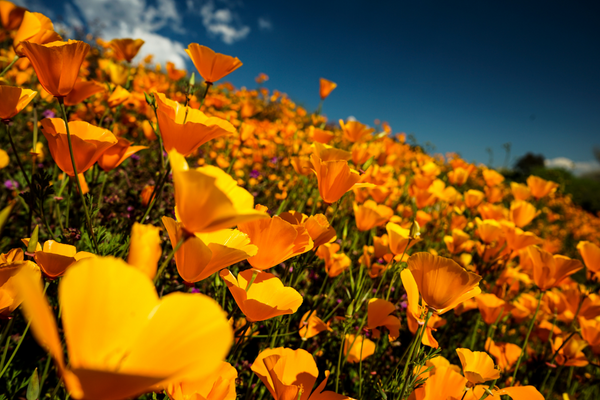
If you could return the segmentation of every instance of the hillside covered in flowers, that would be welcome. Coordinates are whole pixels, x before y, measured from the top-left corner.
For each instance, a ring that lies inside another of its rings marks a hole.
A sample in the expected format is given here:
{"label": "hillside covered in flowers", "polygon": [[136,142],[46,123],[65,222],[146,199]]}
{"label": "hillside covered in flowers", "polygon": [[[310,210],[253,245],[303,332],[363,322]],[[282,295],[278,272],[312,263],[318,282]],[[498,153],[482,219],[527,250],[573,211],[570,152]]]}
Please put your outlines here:
{"label": "hillside covered in flowers", "polygon": [[196,71],[177,70],[173,64],[153,65],[150,57],[137,64],[132,62],[144,41],[137,39],[64,41],[46,16],[0,0],[0,174],[3,183],[0,200],[0,399],[170,399],[174,400],[479,399],[595,399],[600,397],[600,218],[577,207],[556,183],[532,175],[523,183],[510,181],[499,171],[465,161],[456,154],[429,154],[383,121],[370,127],[358,121],[331,121],[326,118],[327,98],[337,84],[321,78],[319,108],[314,112],[298,106],[286,94],[268,88],[268,75],[262,74],[242,89],[225,82],[227,75],[243,65],[239,59],[191,42],[187,51]]}

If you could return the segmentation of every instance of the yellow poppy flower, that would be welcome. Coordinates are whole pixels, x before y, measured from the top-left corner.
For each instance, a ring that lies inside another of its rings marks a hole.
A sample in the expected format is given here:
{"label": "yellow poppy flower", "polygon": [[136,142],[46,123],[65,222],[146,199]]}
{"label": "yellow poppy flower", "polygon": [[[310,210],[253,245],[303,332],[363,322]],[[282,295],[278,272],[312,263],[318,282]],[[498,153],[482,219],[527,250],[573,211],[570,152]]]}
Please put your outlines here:
{"label": "yellow poppy flower", "polygon": [[[235,229],[225,229],[207,233],[197,233],[187,239],[175,254],[175,259],[179,275],[187,282],[192,283],[200,281],[229,266],[246,259],[256,254],[258,248],[251,243],[247,235]],[[182,229],[182,225],[174,220],[166,216],[161,219],[166,228],[174,248],[184,235],[189,235]]]}
{"label": "yellow poppy flower", "polygon": [[178,219],[189,232],[199,233],[215,231],[231,227],[246,221],[263,218],[268,218],[268,214],[261,211],[254,210],[254,197],[246,190],[238,186],[235,180],[219,168],[212,166],[201,167],[194,170],[189,168],[183,156],[172,151],[169,155],[173,171],[173,179],[175,190],[175,202]]}
{"label": "yellow poppy flower", "polygon": [[109,257],[96,257],[82,260],[67,271],[59,286],[59,299],[62,311],[62,321],[68,353],[69,366],[65,365],[62,347],[54,317],[42,291],[40,280],[29,273],[16,281],[24,299],[23,307],[36,339],[52,355],[72,397],[78,399],[116,400],[128,398],[165,386],[169,383],[207,376],[217,369],[231,346],[233,335],[231,326],[227,323],[225,313],[215,301],[201,294],[172,293],[159,299],[153,284],[146,274],[118,259]]}
{"label": "yellow poppy flower", "polygon": [[237,304],[248,320],[253,322],[266,320],[277,316],[295,313],[302,303],[304,298],[294,289],[290,287],[285,287],[279,278],[269,273],[251,269],[240,272],[236,279],[229,270],[222,270],[219,275],[226,283]]}
{"label": "yellow poppy flower", "polygon": [[428,253],[421,252],[412,255],[408,260],[408,269],[413,276],[417,286],[425,305],[436,313],[442,314],[452,309],[461,303],[481,293],[478,283],[482,278],[478,275],[467,271],[451,259],[437,256]]}

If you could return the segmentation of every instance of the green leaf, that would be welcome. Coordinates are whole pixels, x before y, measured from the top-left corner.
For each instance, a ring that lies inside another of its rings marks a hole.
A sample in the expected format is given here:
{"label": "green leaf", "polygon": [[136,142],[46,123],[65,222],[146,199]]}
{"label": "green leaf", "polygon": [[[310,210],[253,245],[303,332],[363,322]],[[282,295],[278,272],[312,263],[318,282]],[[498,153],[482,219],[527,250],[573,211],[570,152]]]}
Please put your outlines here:
{"label": "green leaf", "polygon": [[39,396],[40,387],[39,386],[39,378],[37,372],[37,368],[36,368],[33,373],[29,381],[29,383],[27,389],[26,396],[27,400],[38,400]]}

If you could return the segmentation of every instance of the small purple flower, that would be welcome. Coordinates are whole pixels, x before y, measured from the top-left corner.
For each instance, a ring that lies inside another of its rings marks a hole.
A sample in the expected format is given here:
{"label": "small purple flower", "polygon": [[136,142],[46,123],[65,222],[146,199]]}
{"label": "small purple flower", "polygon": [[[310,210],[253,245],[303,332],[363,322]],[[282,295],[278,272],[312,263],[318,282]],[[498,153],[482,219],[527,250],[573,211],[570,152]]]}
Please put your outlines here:
{"label": "small purple flower", "polygon": [[200,290],[194,287],[191,289],[191,293],[200,293]]}
{"label": "small purple flower", "polygon": [[342,300],[341,299],[337,299],[336,301],[338,304],[342,303]]}
{"label": "small purple flower", "polygon": [[130,212],[134,210],[134,207],[132,206],[128,206],[127,209],[128,212]]}
{"label": "small purple flower", "polygon": [[294,268],[292,267],[290,267],[289,270],[289,272],[293,272]]}
{"label": "small purple flower", "polygon": [[254,169],[249,173],[251,174],[249,174],[251,178],[255,178],[255,179],[259,177],[261,175],[259,171]]}
{"label": "small purple flower", "polygon": [[14,190],[18,189],[19,185],[18,182],[10,180],[6,180],[4,183],[4,186],[9,190]]}
{"label": "small purple flower", "polygon": [[135,161],[139,161],[140,160],[140,156],[136,154],[134,154],[130,156],[131,159]]}
{"label": "small purple flower", "polygon": [[276,164],[278,161],[278,157],[274,157],[271,159],[271,163]]}
{"label": "small purple flower", "polygon": [[56,117],[56,113],[53,111],[49,109],[46,110],[42,112],[42,116],[45,118],[54,118]]}

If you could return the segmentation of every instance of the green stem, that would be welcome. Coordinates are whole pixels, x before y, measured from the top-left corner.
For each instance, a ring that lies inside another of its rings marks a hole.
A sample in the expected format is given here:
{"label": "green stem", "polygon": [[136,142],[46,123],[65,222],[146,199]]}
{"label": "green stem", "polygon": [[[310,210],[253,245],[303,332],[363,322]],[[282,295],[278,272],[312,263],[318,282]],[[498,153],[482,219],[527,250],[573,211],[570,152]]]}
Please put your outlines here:
{"label": "green stem", "polygon": [[336,385],[335,391],[337,394],[339,387],[339,379],[341,364],[343,351],[346,338],[347,329],[345,326],[343,333],[338,355],[338,359],[336,371]]}
{"label": "green stem", "polygon": [[149,214],[158,198],[162,193],[163,188],[165,183],[166,183],[167,177],[170,171],[169,169],[165,169],[165,173],[155,187],[151,196],[151,199],[143,216],[138,222],[143,223]]}
{"label": "green stem", "polygon": [[99,249],[97,241],[94,233],[92,224],[87,205],[79,180],[78,173],[75,161],[73,150],[71,137],[66,110],[64,104],[64,99],[61,97],[57,98],[60,105],[65,123],[69,148],[70,155],[73,169],[74,177],[82,202],[87,223],[89,232],[93,242],[95,250],[98,255]]}
{"label": "green stem", "polygon": [[427,316],[423,325],[419,327],[414,339],[418,339],[412,345],[412,347],[409,353],[408,358],[403,370],[402,379],[402,388],[399,399],[403,400],[407,387],[408,389],[407,380],[407,373],[411,362],[413,357],[415,348],[417,349],[416,354],[418,354],[422,340],[423,334],[427,327],[428,322],[434,312],[432,310],[428,310]]}
{"label": "green stem", "polygon": [[[31,324],[31,321],[29,321],[17,345],[6,364],[0,373],[0,378],[2,377],[10,365],[12,361],[19,349],[28,331]],[[49,282],[46,282],[44,287],[43,294],[45,295],[46,292],[49,286]],[[4,361],[5,355],[2,357],[2,361]],[[7,347],[8,345],[8,339],[7,341]],[[6,348],[5,348],[5,354],[6,352]]]}
{"label": "green stem", "polygon": [[19,59],[19,56],[17,55],[15,55],[13,59],[9,65],[0,73],[0,77],[4,76],[12,67]]}
{"label": "green stem", "polygon": [[481,316],[482,315],[478,314],[474,328],[470,339],[470,343],[468,348],[472,350],[474,349],[474,346],[477,334],[478,329],[481,322]]}
{"label": "green stem", "polygon": [[514,386],[517,373],[524,353],[526,353],[527,346],[529,337],[535,324],[536,318],[540,308],[545,291],[541,291],[538,300],[538,304],[535,312],[529,326],[519,357],[516,364],[515,369],[512,376],[511,384]]}
{"label": "green stem", "polygon": [[10,143],[19,167],[23,175],[28,187],[31,188],[31,183],[29,178],[26,173],[24,168],[19,157],[16,147],[13,140],[12,135],[10,132],[9,125],[7,121],[4,121],[4,123],[9,140]]}
{"label": "green stem", "polygon": [[158,281],[160,277],[175,255],[176,253],[186,240],[187,238],[186,236],[182,236],[175,247],[164,262],[161,265],[155,277],[154,278],[154,283],[155,285]]}

